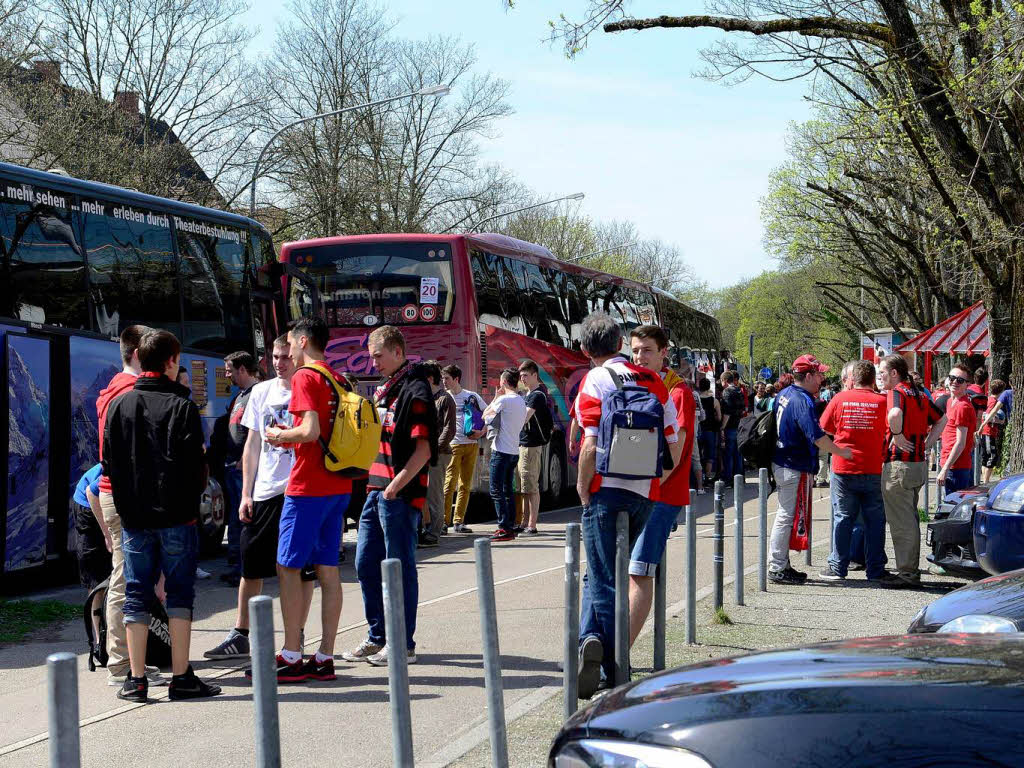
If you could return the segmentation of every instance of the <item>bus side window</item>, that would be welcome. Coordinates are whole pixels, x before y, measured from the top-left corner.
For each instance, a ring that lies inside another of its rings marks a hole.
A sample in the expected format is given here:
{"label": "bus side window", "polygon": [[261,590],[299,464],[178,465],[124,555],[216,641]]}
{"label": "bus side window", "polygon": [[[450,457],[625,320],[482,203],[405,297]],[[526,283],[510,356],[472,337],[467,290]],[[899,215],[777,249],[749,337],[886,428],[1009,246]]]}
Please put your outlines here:
{"label": "bus side window", "polygon": [[72,198],[28,185],[14,186],[13,182],[2,186],[9,191],[15,189],[29,199],[44,197],[52,204],[33,203],[6,197],[0,189],[0,315],[31,321],[79,329],[90,329],[85,288],[85,264],[71,209]]}
{"label": "bus side window", "polygon": [[108,201],[83,199],[84,240],[88,254],[91,290],[98,331],[113,336],[119,334],[126,326],[139,323],[179,332],[181,318],[170,222],[166,215]]}
{"label": "bus side window", "polygon": [[474,250],[470,253],[471,259],[472,271],[477,300],[477,313],[482,322],[494,325],[503,316],[497,267],[497,257],[491,254],[486,254],[480,251]]}

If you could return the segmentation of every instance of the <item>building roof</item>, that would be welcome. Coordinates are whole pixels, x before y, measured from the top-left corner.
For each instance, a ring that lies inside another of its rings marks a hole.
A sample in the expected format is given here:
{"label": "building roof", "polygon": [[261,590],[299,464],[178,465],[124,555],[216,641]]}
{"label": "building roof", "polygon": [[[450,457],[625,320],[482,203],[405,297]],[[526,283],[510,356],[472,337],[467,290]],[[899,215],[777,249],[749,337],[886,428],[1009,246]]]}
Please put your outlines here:
{"label": "building roof", "polygon": [[990,343],[987,313],[981,300],[948,318],[896,347],[895,352],[963,354],[987,354],[990,350]]}

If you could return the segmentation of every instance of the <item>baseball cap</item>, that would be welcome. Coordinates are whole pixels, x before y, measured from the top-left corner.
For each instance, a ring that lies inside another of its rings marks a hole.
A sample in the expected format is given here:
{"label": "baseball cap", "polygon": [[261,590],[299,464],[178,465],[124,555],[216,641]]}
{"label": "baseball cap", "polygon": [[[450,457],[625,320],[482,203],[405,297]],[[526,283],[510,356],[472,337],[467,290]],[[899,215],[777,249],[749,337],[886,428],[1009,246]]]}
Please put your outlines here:
{"label": "baseball cap", "polygon": [[793,362],[791,369],[794,372],[814,372],[825,373],[829,371],[830,367],[821,363],[812,355],[802,355]]}

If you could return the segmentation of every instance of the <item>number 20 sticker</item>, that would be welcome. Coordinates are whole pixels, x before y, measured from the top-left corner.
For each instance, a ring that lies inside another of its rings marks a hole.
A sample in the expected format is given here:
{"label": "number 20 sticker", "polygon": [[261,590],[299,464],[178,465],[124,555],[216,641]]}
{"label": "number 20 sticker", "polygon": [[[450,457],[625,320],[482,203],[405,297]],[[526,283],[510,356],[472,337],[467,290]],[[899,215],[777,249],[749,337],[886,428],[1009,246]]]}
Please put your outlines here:
{"label": "number 20 sticker", "polygon": [[416,320],[418,315],[418,310],[415,304],[408,304],[403,307],[401,312],[404,320],[408,322],[412,322]]}
{"label": "number 20 sticker", "polygon": [[419,314],[421,319],[425,322],[432,322],[436,316],[436,306],[427,304],[420,307]]}

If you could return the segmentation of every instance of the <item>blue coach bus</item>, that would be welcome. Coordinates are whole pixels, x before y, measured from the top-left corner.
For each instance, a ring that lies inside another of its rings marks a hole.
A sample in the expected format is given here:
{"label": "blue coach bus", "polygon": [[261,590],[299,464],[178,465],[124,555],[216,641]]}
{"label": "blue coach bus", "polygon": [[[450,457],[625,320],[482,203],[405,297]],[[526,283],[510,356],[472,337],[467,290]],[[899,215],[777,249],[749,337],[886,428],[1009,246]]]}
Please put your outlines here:
{"label": "blue coach bus", "polygon": [[[73,522],[69,516],[71,492],[80,475],[97,461],[98,443],[95,403],[100,390],[121,367],[117,338],[123,327],[138,323],[173,331],[184,343],[183,364],[190,373],[194,398],[203,413],[207,434],[231,398],[230,382],[225,378],[223,356],[244,349],[264,359],[266,342],[283,324],[280,272],[269,233],[258,223],[245,217],[114,187],[0,163],[0,364],[6,384],[0,396],[6,419],[5,483],[0,499],[0,591],[18,590],[63,567],[73,546]],[[206,536],[216,538],[223,524],[223,508],[207,497]]]}

